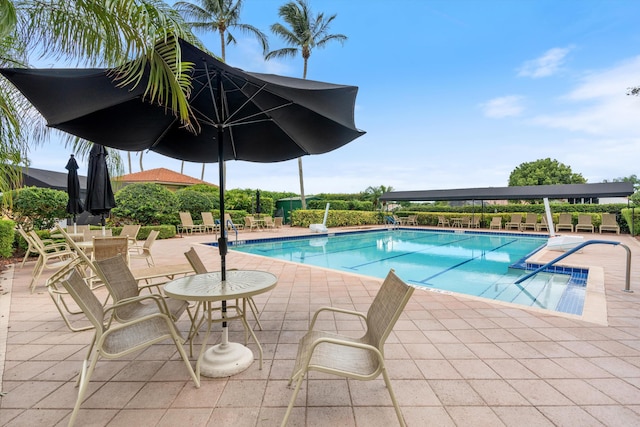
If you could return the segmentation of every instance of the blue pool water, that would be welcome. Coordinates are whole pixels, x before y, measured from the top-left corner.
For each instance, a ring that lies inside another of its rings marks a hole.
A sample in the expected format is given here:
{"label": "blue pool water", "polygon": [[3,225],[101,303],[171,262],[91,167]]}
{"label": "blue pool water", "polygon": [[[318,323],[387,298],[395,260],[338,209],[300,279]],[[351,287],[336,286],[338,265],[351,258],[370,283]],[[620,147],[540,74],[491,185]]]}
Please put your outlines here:
{"label": "blue pool water", "polygon": [[524,266],[524,260],[547,243],[546,238],[536,235],[475,232],[437,232],[430,230],[400,230],[375,231],[272,239],[231,243],[231,249],[278,259],[382,278],[393,268],[402,279],[414,285],[445,291],[455,292],[525,305],[578,314],[582,312],[586,279],[582,274],[575,275],[571,270],[553,273],[540,273],[519,285],[513,283],[526,272],[522,268],[535,268],[535,265]]}

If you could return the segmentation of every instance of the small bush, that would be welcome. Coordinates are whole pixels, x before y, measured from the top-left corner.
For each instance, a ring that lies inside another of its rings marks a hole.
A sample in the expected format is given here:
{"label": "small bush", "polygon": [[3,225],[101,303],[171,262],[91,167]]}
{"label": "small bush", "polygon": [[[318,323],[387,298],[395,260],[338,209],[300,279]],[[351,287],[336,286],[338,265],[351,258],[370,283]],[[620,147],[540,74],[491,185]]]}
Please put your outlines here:
{"label": "small bush", "polygon": [[0,256],[7,258],[12,256],[14,248],[15,234],[15,222],[10,220],[0,220]]}
{"label": "small bush", "polygon": [[24,226],[28,229],[51,229],[61,219],[67,216],[66,208],[68,200],[68,196],[66,192],[47,188],[26,187],[15,191],[11,194],[12,200],[12,208],[9,212],[9,216],[17,223]]}
{"label": "small bush", "polygon": [[178,205],[176,195],[158,183],[140,183],[127,185],[115,194],[115,199],[117,207],[111,210],[112,217],[115,223],[132,223],[146,225],[175,224],[178,210]]}
{"label": "small bush", "polygon": [[178,211],[183,212],[190,212],[194,220],[202,220],[201,212],[207,212],[213,210],[212,197],[205,193],[188,189],[182,189],[175,192],[178,205]]}

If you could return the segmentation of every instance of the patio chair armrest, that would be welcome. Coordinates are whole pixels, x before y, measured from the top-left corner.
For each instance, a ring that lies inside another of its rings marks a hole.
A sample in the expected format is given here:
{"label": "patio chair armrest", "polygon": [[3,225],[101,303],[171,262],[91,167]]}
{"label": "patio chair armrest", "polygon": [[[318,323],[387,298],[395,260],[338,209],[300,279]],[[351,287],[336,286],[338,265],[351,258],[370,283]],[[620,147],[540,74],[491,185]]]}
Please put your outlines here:
{"label": "patio chair armrest", "polygon": [[328,307],[321,307],[315,312],[310,325],[309,330],[312,330],[318,317],[321,312],[329,311],[337,313],[352,315],[360,317],[366,321],[366,314],[356,311],[326,306]]}
{"label": "patio chair armrest", "polygon": [[149,299],[153,300],[158,306],[159,310],[166,315],[170,314],[164,297],[158,294],[149,294],[147,295],[139,295],[134,297],[123,299],[113,304],[106,309],[105,310],[105,314],[118,308],[126,305],[143,301]]}
{"label": "patio chair armrest", "polygon": [[44,250],[47,252],[51,252],[53,251],[58,252],[67,251],[71,251],[67,243],[50,243],[44,245]]}

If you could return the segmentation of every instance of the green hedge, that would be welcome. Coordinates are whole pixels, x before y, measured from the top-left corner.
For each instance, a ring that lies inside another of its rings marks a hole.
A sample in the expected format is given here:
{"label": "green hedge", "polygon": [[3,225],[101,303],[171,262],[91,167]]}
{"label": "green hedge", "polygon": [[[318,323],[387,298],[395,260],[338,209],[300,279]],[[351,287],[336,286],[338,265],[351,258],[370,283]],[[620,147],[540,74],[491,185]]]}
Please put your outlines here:
{"label": "green hedge", "polygon": [[11,220],[0,220],[0,256],[7,258],[12,256],[14,250],[15,234],[15,222]]}
{"label": "green hedge", "polygon": [[[326,227],[332,227],[366,225],[374,225],[382,223],[382,217],[379,212],[342,210],[332,210],[330,209],[328,213]],[[325,210],[296,210],[291,213],[291,226],[307,227],[311,224],[321,224],[324,218]]]}

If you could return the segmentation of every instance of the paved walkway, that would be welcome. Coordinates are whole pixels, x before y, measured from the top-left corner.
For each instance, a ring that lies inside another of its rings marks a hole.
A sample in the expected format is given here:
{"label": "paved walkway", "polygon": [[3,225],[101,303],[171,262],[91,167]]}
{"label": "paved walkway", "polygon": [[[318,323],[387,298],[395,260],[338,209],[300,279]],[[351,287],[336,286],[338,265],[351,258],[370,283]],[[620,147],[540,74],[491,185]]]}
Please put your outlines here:
{"label": "paved walkway", "polygon": [[[388,340],[385,351],[392,382],[408,426],[470,426],[640,426],[640,245],[628,236],[600,235],[596,238],[619,239],[631,248],[633,254],[631,287],[636,293],[623,293],[625,252],[621,247],[593,245],[569,258],[570,264],[600,266],[592,275],[596,281],[604,279],[606,294],[596,305],[606,304],[606,324],[589,322],[577,317],[495,303],[481,299],[417,290]],[[256,298],[264,331],[256,331],[266,353],[262,371],[256,361],[249,369],[229,379],[203,378],[201,388],[196,390],[170,342],[159,344],[126,359],[99,362],[77,420],[78,426],[279,426],[293,389],[286,387],[299,340],[316,308],[325,304],[366,311],[379,286],[380,280],[231,252],[227,258],[228,268],[249,268],[269,271],[280,277],[277,288]],[[6,294],[0,296],[0,354],[4,354],[0,416],[1,426],[65,426],[78,393],[74,384],[93,333],[68,331],[42,286],[32,295],[27,290],[33,262],[23,268],[16,267],[1,276]],[[350,426],[385,427],[398,424],[382,379],[361,383],[313,373],[304,384],[289,422],[290,426]],[[183,262],[183,252],[194,245],[211,270],[219,266],[217,251],[198,244],[213,239],[206,235],[157,241],[153,249],[157,264]],[[356,334],[361,324],[332,318],[322,322],[322,327]],[[231,324],[231,340],[242,341],[244,335],[237,321]],[[242,232],[241,236],[270,236],[273,232]],[[178,324],[182,331],[189,330],[186,315]],[[307,231],[282,229],[278,234]]]}

